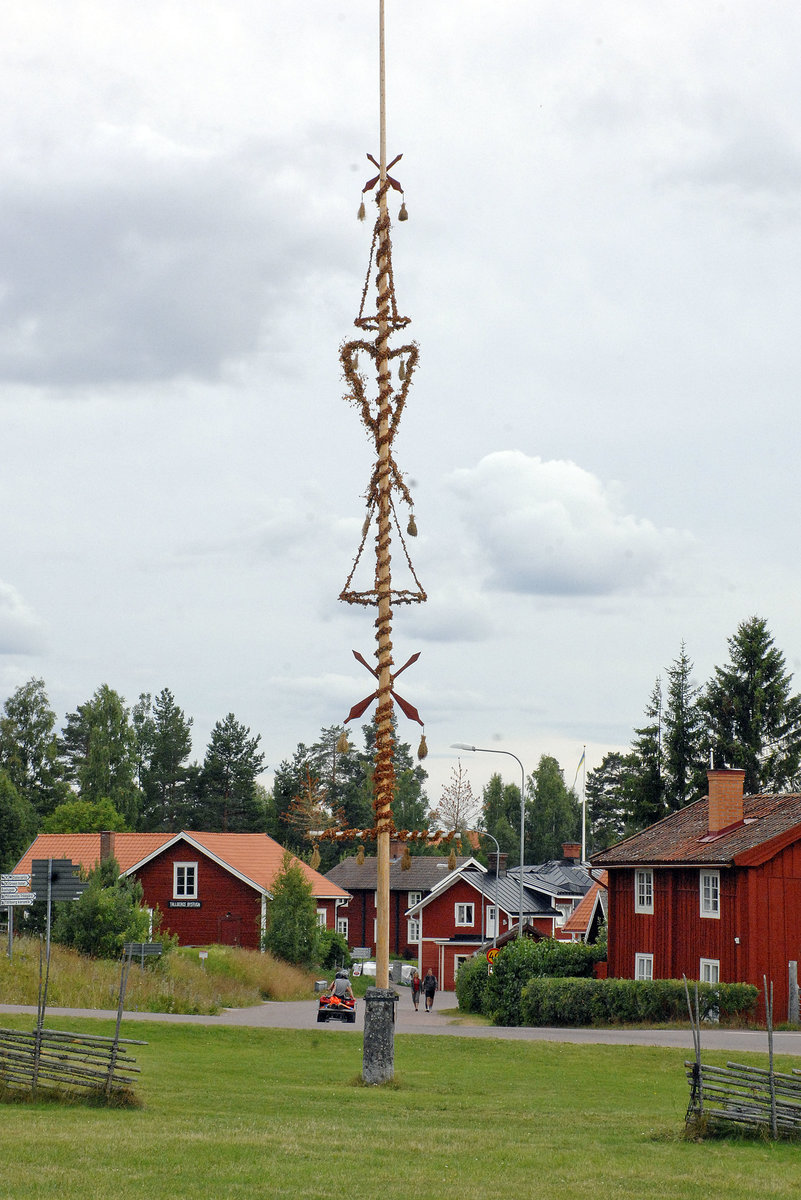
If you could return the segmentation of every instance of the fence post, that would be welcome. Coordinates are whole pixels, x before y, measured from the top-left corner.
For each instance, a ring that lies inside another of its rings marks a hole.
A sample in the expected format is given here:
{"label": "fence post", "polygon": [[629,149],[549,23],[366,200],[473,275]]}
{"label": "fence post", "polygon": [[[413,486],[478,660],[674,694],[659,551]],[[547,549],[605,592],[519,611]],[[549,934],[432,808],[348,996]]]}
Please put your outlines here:
{"label": "fence post", "polygon": [[793,960],[788,963],[789,982],[788,1001],[788,1022],[792,1024],[799,1024],[800,1019],[799,1002],[798,969],[798,965],[797,961]]}

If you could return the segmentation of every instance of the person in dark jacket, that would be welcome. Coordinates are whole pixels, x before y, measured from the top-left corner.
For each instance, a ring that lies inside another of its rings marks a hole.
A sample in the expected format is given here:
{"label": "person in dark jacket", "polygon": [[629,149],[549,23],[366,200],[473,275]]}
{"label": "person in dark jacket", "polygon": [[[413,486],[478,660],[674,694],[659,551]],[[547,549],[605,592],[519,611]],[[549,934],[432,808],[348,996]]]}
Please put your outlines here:
{"label": "person in dark jacket", "polygon": [[425,999],[425,1010],[430,1012],[433,1008],[434,997],[438,986],[438,980],[430,968],[422,982],[422,988]]}

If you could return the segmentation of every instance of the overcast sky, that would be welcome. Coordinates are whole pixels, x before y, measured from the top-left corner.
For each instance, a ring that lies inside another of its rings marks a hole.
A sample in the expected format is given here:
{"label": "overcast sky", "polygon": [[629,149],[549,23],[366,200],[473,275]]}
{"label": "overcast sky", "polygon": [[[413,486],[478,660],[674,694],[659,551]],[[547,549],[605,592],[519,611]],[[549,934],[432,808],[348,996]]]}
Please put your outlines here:
{"label": "overcast sky", "polygon": [[[393,229],[396,291],[421,357],[394,449],[415,496],[419,538],[409,546],[429,603],[394,611],[395,663],[422,651],[399,690],[425,717],[432,803],[449,777],[457,741],[515,752],[530,772],[543,752],[558,757],[570,785],[585,742],[589,767],[630,742],[655,681],[685,641],[699,684],[727,657],[726,640],[745,617],[763,615],[793,671],[799,671],[798,398],[801,375],[801,8],[788,0],[645,4],[638,0],[387,0],[388,146],[410,215]],[[167,685],[193,721],[198,758],[214,722],[230,711],[259,734],[271,768],[343,716],[371,687],[350,652],[374,653],[373,612],[338,601],[359,541],[372,452],[356,413],[343,399],[338,344],[353,336],[372,230],[355,216],[378,144],[377,0],[63,0],[28,0],[0,11],[0,504],[0,701],[31,676],[42,676],[60,719],[106,682],[132,702]],[[463,756],[476,794],[494,769],[515,782],[517,766],[498,755]],[[416,747],[419,730],[401,719],[401,736]]]}

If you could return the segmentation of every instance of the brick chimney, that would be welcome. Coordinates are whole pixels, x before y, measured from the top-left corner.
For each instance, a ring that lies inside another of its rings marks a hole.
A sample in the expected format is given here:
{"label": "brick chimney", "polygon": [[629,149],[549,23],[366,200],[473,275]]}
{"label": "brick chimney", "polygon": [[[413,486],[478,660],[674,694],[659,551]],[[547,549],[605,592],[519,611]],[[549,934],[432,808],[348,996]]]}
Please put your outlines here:
{"label": "brick chimney", "polygon": [[725,768],[708,770],[709,802],[709,811],[708,828],[710,834],[715,834],[743,822],[743,795],[745,771],[742,769]]}
{"label": "brick chimney", "polygon": [[567,842],[563,844],[563,859],[576,863],[580,863],[581,859],[581,844],[574,842]]}
{"label": "brick chimney", "polygon": [[496,875],[500,878],[506,878],[508,854],[493,852],[488,855],[488,871],[490,875]]}
{"label": "brick chimney", "polygon": [[115,833],[112,831],[102,831],[100,834],[100,861],[104,862],[113,857],[115,848]]}

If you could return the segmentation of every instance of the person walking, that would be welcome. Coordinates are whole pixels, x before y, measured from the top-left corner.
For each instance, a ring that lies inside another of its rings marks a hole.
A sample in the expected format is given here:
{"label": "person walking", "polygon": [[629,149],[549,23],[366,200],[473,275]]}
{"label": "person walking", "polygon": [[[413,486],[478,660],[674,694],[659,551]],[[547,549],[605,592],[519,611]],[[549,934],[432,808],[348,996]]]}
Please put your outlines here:
{"label": "person walking", "polygon": [[418,1012],[419,1006],[419,1001],[422,984],[419,972],[415,969],[412,976],[411,983],[411,988],[414,1010]]}
{"label": "person walking", "polygon": [[433,1008],[434,997],[438,986],[438,980],[430,968],[423,980],[422,987],[425,999],[425,1010],[430,1012]]}

